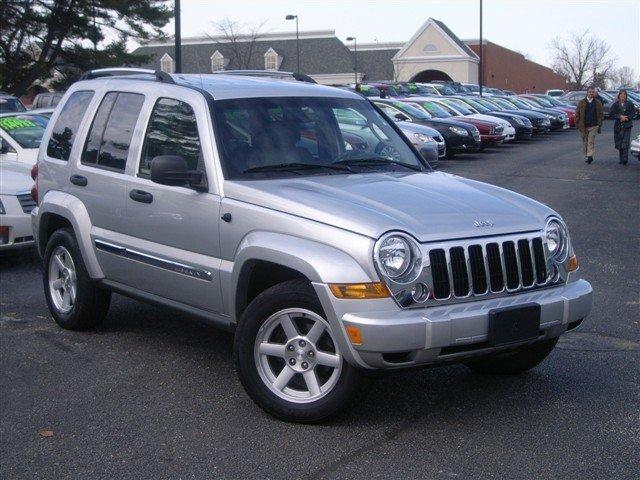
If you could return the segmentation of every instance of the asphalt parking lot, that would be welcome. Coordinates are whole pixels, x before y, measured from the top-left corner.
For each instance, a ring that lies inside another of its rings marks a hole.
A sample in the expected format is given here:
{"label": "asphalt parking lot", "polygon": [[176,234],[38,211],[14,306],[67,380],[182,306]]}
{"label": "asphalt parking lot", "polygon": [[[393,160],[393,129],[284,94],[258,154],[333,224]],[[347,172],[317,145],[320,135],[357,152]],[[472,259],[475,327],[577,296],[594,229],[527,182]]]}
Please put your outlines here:
{"label": "asphalt parking lot", "polygon": [[115,295],[104,327],[89,333],[63,331],[50,319],[42,291],[39,261],[34,253],[0,257],[0,479],[115,479],[296,478],[313,479],[362,478],[407,479],[472,478],[637,479],[640,468],[640,162],[633,157],[627,167],[618,165],[610,121],[598,137],[594,164],[586,165],[581,157],[579,135],[574,131],[553,134],[517,145],[505,145],[481,154],[462,156],[441,163],[441,170],[503,186],[546,203],[561,213],[567,221],[583,275],[595,288],[595,308],[580,330],[566,335],[549,359],[528,374],[506,378],[473,374],[462,366],[406,371],[377,377],[356,406],[332,422],[315,426],[287,424],[267,416],[247,397],[235,375],[232,362],[232,336],[170,310],[143,304]]}

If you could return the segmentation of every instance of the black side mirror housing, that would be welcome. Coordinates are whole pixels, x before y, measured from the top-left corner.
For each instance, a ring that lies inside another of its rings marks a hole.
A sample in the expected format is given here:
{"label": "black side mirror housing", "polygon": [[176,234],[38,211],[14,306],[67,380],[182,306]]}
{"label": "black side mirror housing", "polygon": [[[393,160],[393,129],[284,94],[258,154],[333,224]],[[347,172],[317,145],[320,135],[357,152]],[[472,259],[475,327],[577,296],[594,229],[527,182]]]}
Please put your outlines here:
{"label": "black side mirror housing", "polygon": [[0,139],[0,154],[5,154],[10,152],[11,148],[9,144],[4,139]]}
{"label": "black side mirror housing", "polygon": [[205,191],[207,188],[206,181],[203,173],[198,171],[189,170],[186,160],[182,156],[174,155],[161,155],[153,158],[151,164],[150,175],[153,182],[164,185],[175,186],[187,186],[199,191]]}
{"label": "black side mirror housing", "polygon": [[410,118],[401,113],[398,113],[394,115],[395,119],[399,120],[400,121],[408,121],[409,119]]}

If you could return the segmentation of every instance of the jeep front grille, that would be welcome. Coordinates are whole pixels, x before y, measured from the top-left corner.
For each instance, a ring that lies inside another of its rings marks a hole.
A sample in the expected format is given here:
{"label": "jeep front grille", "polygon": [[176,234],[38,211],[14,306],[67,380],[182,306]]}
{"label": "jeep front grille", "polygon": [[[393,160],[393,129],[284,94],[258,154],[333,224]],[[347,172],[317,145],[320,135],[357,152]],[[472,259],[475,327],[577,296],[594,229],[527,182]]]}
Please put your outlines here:
{"label": "jeep front grille", "polygon": [[433,296],[436,300],[445,300],[453,297],[460,298],[501,292],[505,290],[510,293],[521,290],[546,285],[548,265],[543,242],[541,237],[528,237],[499,241],[491,239],[484,243],[476,242],[467,243],[463,246],[457,245],[443,247],[439,246],[430,250],[428,256],[430,264]]}
{"label": "jeep front grille", "polygon": [[23,193],[17,195],[18,200],[24,213],[29,214],[35,208],[36,204],[32,197],[30,193]]}

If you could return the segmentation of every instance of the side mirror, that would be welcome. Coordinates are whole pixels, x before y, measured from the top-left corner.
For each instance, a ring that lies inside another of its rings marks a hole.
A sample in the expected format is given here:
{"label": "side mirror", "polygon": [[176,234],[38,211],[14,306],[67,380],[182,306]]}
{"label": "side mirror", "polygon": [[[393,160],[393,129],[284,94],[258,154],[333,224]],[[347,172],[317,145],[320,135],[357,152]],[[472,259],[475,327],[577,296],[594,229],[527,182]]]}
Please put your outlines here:
{"label": "side mirror", "polygon": [[16,153],[15,151],[8,142],[3,139],[0,138],[0,154]]}
{"label": "side mirror", "polygon": [[199,191],[206,191],[206,184],[203,173],[198,171],[188,170],[188,166],[185,159],[181,156],[173,155],[156,156],[152,159],[150,172],[151,180],[156,183],[164,185],[175,186],[187,186]]}
{"label": "side mirror", "polygon": [[410,120],[409,117],[401,113],[398,113],[394,115],[394,118],[400,121],[406,121]]}

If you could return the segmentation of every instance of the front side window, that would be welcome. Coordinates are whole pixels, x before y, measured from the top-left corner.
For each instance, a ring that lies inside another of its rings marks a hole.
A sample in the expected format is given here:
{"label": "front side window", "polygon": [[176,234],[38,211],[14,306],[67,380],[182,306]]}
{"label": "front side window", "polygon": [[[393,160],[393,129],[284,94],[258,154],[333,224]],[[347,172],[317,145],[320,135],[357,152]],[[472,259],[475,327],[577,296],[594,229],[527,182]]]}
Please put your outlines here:
{"label": "front side window", "polygon": [[120,92],[110,92],[105,95],[95,116],[90,130],[82,157],[81,163],[98,167],[122,172],[125,168],[130,145],[136,123],[144,101],[144,95]]}
{"label": "front side window", "polygon": [[51,132],[51,136],[47,148],[47,155],[52,158],[68,161],[72,146],[85,113],[94,94],[94,91],[76,91],[68,98],[61,111]]}
{"label": "front side window", "polygon": [[297,175],[323,175],[395,170],[402,171],[421,171],[428,168],[383,116],[378,113],[367,100],[315,97],[272,97],[267,98],[232,99],[215,101],[213,110],[225,179],[238,180],[249,180]]}
{"label": "front side window", "polygon": [[0,117],[0,128],[23,148],[28,149],[38,149],[48,120],[40,115],[18,114],[15,115]]}
{"label": "front side window", "polygon": [[203,170],[200,141],[195,114],[191,106],[184,102],[168,98],[160,98],[156,103],[150,118],[141,157],[139,171],[140,176],[146,176],[150,175],[151,162],[156,156],[171,155],[180,156],[184,158],[190,170]]}

